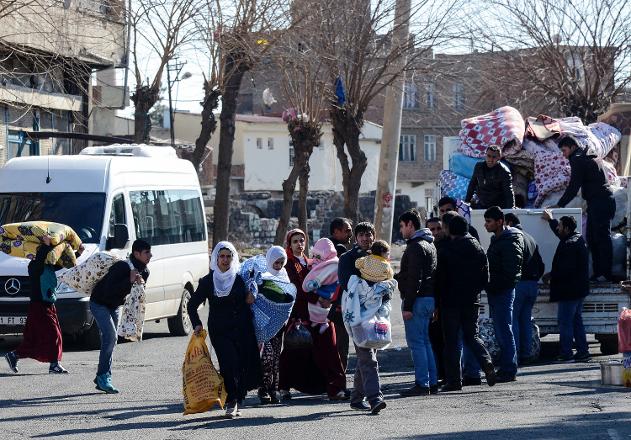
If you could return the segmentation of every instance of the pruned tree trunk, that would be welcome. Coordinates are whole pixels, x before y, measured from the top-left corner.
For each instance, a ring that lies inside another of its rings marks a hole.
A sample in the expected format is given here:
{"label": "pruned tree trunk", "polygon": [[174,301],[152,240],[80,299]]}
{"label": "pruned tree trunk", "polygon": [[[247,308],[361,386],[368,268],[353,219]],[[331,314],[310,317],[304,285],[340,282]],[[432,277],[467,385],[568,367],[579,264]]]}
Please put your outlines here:
{"label": "pruned tree trunk", "polygon": [[159,90],[148,86],[141,86],[136,88],[135,92],[132,94],[131,99],[135,106],[134,119],[134,141],[137,143],[148,143],[150,138],[151,122],[150,123],[149,113],[150,109],[156,104],[160,97]]}
{"label": "pruned tree trunk", "polygon": [[302,167],[300,171],[299,180],[299,188],[298,211],[298,220],[299,228],[302,229],[308,236],[307,218],[308,220],[308,209],[307,202],[310,167],[308,159],[307,159]]}
{"label": "pruned tree trunk", "polygon": [[242,79],[248,68],[244,63],[240,63],[235,56],[229,57],[224,68],[224,76],[227,80],[222,97],[222,108],[220,116],[220,135],[215,196],[213,230],[213,245],[228,238],[229,222],[229,207],[230,185],[236,113],[238,95]]}
{"label": "pruned tree trunk", "polygon": [[213,112],[218,108],[219,100],[221,94],[218,88],[213,88],[211,84],[206,81],[204,84],[204,89],[205,95],[204,100],[201,104],[203,109],[201,116],[202,117],[200,134],[196,140],[195,147],[191,161],[198,172],[207,146],[217,127],[217,121]]}
{"label": "pruned tree trunk", "polygon": [[283,181],[282,187],[283,189],[283,201],[279,223],[277,227],[274,244],[283,246],[285,237],[288,230],[289,221],[293,205],[293,196],[298,178],[300,173],[300,168],[295,161],[295,163],[287,179]]}

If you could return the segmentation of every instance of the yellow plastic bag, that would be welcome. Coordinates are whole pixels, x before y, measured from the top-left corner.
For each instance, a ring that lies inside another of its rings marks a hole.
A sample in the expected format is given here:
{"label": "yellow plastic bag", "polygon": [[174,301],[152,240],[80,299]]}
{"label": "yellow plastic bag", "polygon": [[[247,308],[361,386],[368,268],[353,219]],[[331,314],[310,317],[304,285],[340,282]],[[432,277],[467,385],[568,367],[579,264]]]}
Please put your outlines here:
{"label": "yellow plastic bag", "polygon": [[224,387],[224,381],[213,365],[206,342],[207,330],[202,330],[199,335],[192,335],[188,345],[185,358],[182,369],[183,383],[184,409],[184,415],[209,411],[216,404],[223,408],[227,397],[227,393]]}
{"label": "yellow plastic bag", "polygon": [[623,376],[622,374],[623,380],[623,384],[626,388],[627,387],[631,388],[631,368],[625,368],[623,371]]}
{"label": "yellow plastic bag", "polygon": [[16,239],[28,242],[41,243],[40,237],[47,235],[51,238],[51,245],[56,246],[63,242],[67,242],[72,246],[73,250],[78,250],[81,242],[78,236],[72,228],[66,225],[58,223],[43,221],[30,221],[26,222],[7,224],[3,225],[0,229],[0,234],[10,239]]}

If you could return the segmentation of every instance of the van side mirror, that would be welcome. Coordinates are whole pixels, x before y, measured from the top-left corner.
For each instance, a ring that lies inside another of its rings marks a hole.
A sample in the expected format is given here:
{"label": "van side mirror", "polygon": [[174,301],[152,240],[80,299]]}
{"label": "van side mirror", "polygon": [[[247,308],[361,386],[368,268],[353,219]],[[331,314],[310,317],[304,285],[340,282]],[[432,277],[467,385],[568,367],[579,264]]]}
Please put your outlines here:
{"label": "van side mirror", "polygon": [[114,234],[112,237],[108,237],[106,245],[106,250],[115,249],[123,249],[129,240],[129,233],[126,224],[114,224]]}

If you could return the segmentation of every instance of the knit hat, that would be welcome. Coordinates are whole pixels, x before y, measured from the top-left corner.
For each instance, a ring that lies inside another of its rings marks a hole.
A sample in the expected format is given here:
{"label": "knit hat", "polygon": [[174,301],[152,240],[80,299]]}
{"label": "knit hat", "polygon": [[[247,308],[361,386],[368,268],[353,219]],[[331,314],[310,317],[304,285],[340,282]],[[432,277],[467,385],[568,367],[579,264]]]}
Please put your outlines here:
{"label": "knit hat", "polygon": [[321,238],[316,242],[311,250],[311,255],[312,259],[317,260],[313,262],[316,263],[322,262],[334,259],[337,259],[337,252],[333,243],[330,239],[326,238]]}
{"label": "knit hat", "polygon": [[394,272],[388,260],[380,256],[374,255],[368,255],[368,256],[357,259],[354,266],[360,271],[361,277],[367,281],[376,282],[384,281],[393,278]]}

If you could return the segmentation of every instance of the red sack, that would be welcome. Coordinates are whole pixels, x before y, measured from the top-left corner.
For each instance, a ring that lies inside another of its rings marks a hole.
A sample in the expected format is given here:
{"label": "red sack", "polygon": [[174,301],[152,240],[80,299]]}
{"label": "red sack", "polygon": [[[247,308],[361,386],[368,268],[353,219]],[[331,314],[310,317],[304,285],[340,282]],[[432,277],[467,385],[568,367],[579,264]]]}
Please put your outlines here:
{"label": "red sack", "polygon": [[631,351],[631,309],[623,308],[618,320],[618,348],[620,353],[628,352]]}

